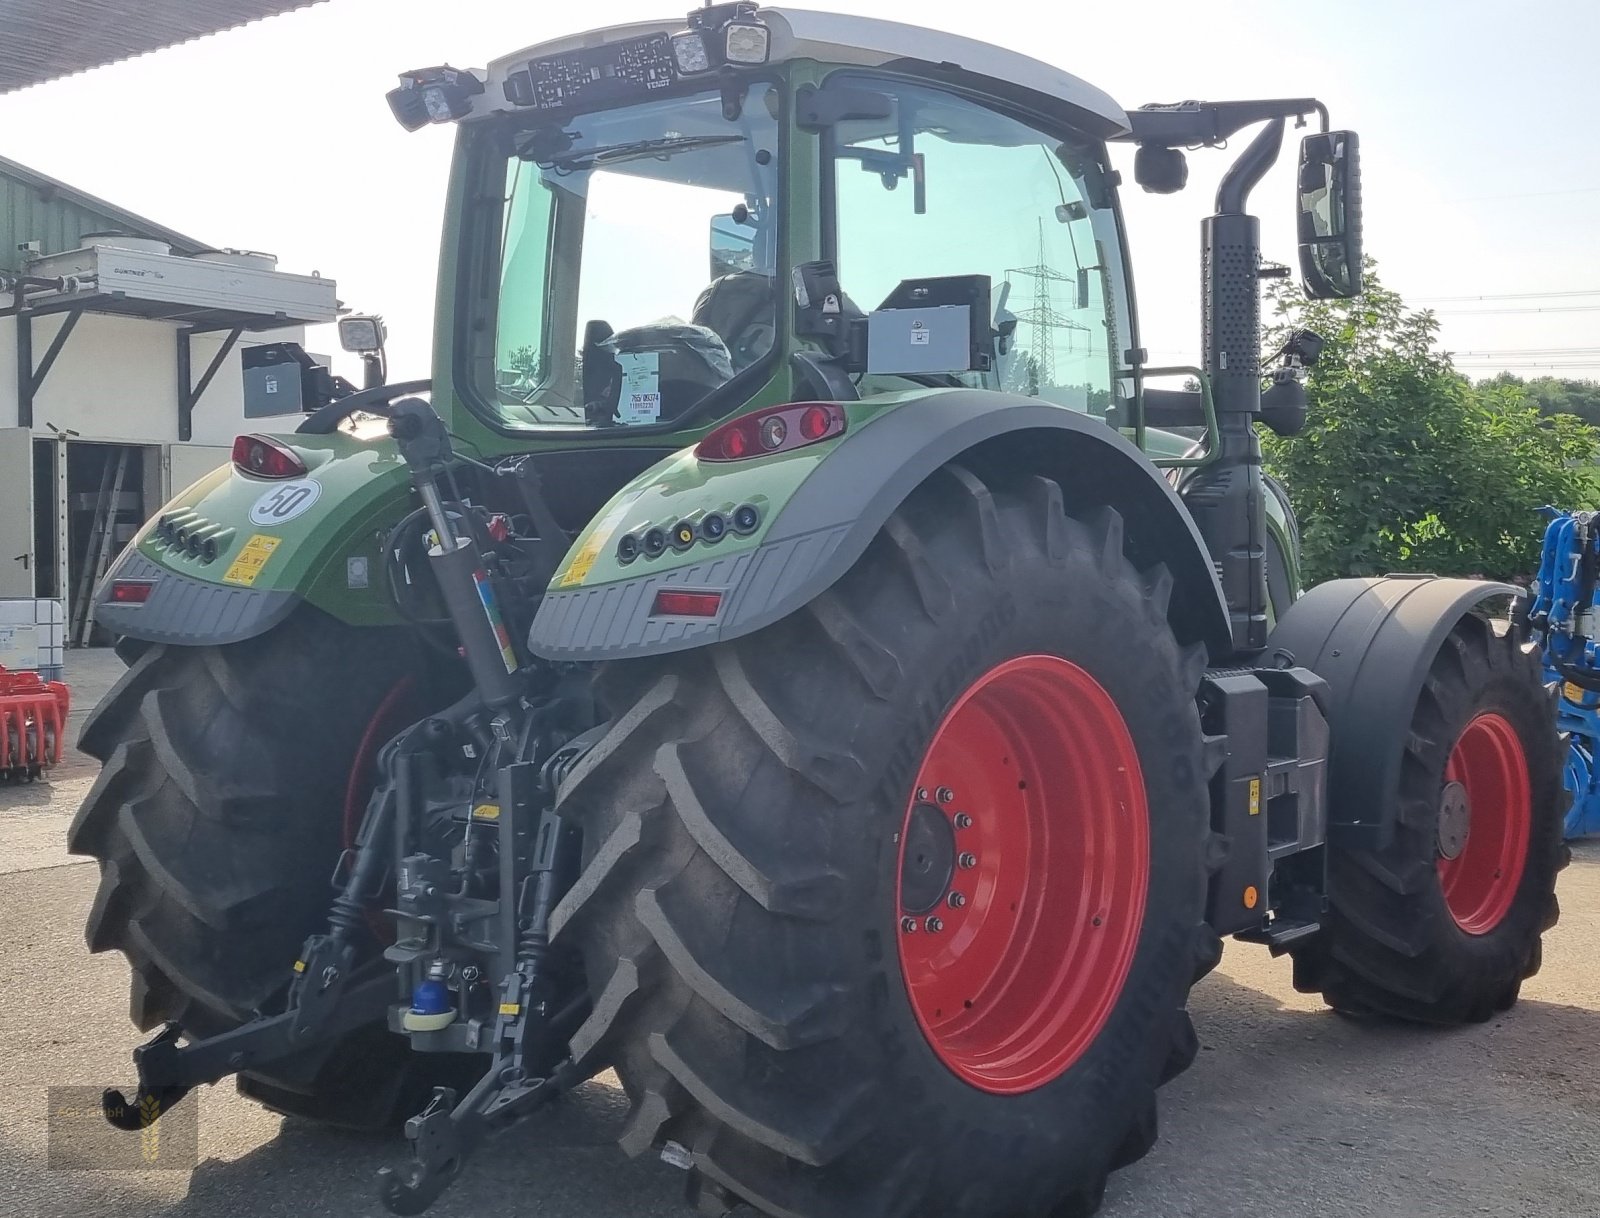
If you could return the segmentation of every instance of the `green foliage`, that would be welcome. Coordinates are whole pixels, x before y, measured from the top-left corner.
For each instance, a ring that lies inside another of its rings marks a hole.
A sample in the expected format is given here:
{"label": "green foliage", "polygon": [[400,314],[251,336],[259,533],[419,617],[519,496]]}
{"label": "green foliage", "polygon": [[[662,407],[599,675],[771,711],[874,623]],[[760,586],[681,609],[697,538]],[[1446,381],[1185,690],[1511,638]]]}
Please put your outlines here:
{"label": "green foliage", "polygon": [[1592,425],[1600,425],[1600,382],[1592,380],[1577,380],[1547,376],[1525,379],[1508,372],[1502,372],[1492,379],[1478,382],[1480,388],[1509,389],[1517,391],[1526,402],[1535,407],[1544,415],[1571,414]]}
{"label": "green foliage", "polygon": [[1547,503],[1582,507],[1595,495],[1590,476],[1600,434],[1572,414],[1541,415],[1519,386],[1493,382],[1474,388],[1436,346],[1437,322],[1430,311],[1408,311],[1399,295],[1383,287],[1369,262],[1364,296],[1358,300],[1309,302],[1279,282],[1271,293],[1275,329],[1280,336],[1291,327],[1311,328],[1329,341],[1309,379],[1310,417],[1306,430],[1296,437],[1262,436],[1267,468],[1287,484],[1301,524],[1305,582],[1402,570],[1511,579],[1534,571],[1542,525],[1536,510]]}

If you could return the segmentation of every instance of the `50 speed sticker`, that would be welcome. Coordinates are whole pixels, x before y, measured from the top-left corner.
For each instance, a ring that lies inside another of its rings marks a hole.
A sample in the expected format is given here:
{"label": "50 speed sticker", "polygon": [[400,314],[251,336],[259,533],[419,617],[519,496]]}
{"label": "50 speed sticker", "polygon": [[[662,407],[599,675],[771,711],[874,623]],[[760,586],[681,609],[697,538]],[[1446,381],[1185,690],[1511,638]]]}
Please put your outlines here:
{"label": "50 speed sticker", "polygon": [[282,483],[265,492],[255,501],[249,512],[250,522],[257,525],[273,525],[285,523],[301,515],[319,500],[322,489],[320,483],[310,479],[298,479]]}

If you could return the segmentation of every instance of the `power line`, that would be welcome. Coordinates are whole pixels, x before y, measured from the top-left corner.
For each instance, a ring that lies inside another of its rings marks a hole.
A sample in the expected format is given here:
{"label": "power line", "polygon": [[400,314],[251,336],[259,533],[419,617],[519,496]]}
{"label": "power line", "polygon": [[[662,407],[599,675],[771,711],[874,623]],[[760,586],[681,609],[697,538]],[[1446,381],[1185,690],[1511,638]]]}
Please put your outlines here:
{"label": "power line", "polygon": [[1579,290],[1545,291],[1533,292],[1451,296],[1433,296],[1411,297],[1413,301],[1444,303],[1557,298],[1595,296],[1600,295],[1600,288]]}
{"label": "power line", "polygon": [[1519,314],[1567,313],[1600,311],[1600,304],[1586,305],[1495,308],[1476,310],[1434,310],[1438,315],[1462,317]]}

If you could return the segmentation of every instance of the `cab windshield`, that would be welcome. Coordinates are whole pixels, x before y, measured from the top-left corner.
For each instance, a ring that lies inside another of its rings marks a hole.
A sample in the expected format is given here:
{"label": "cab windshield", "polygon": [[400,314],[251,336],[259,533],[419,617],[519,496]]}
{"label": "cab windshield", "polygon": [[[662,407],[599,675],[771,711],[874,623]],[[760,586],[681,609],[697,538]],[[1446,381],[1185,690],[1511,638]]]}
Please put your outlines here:
{"label": "cab windshield", "polygon": [[761,363],[775,344],[779,139],[776,89],[759,83],[750,88],[733,118],[718,92],[671,98],[577,117],[561,128],[528,128],[512,133],[505,169],[492,375],[481,360],[477,395],[491,403],[502,425],[517,428],[636,428],[676,422],[737,376]]}

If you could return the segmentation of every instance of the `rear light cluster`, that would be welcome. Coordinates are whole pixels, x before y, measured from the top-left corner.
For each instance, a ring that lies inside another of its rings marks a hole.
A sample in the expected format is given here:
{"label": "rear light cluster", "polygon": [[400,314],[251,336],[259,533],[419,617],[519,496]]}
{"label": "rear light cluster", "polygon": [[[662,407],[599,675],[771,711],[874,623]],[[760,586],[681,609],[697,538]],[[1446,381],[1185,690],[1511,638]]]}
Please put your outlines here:
{"label": "rear light cluster", "polygon": [[717,616],[723,595],[720,591],[696,591],[664,588],[657,591],[654,597],[650,617],[684,617],[711,618]]}
{"label": "rear light cluster", "polygon": [[305,476],[309,470],[300,456],[287,446],[273,438],[257,434],[238,435],[232,447],[232,465],[241,472],[257,477],[271,479],[290,479]]}
{"label": "rear light cluster", "polygon": [[155,587],[155,582],[146,580],[114,580],[110,586],[109,601],[118,604],[132,605],[146,603]]}
{"label": "rear light cluster", "polygon": [[847,428],[847,419],[842,407],[834,403],[797,403],[764,408],[728,421],[707,434],[696,446],[695,453],[699,460],[721,462],[743,460],[797,449],[842,435]]}
{"label": "rear light cluster", "polygon": [[651,526],[625,534],[617,541],[616,560],[625,565],[640,557],[651,559],[659,557],[670,549],[678,553],[686,552],[698,543],[715,544],[731,533],[742,536],[754,533],[761,522],[761,513],[754,504],[743,504],[727,512],[714,511],[695,518],[686,518],[666,526]]}
{"label": "rear light cluster", "polygon": [[164,514],[158,521],[152,535],[157,545],[204,563],[214,563],[236,534],[233,528],[206,521],[193,511],[178,511]]}

